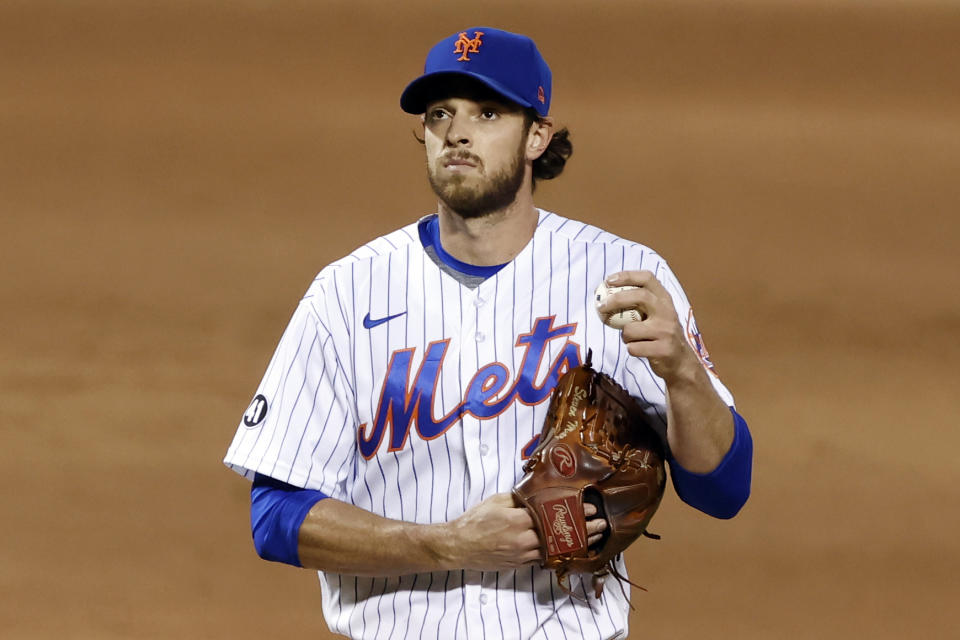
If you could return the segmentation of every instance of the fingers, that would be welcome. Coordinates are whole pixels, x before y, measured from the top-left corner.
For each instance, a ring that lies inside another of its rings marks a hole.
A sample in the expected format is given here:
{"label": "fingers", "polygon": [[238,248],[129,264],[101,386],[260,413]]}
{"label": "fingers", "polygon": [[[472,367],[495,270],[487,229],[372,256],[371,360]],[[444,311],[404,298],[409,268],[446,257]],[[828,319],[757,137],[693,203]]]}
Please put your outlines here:
{"label": "fingers", "polygon": [[516,508],[515,512],[512,516],[514,520],[514,525],[518,527],[523,527],[531,532],[535,532],[535,524],[533,519],[529,512],[524,508]]}
{"label": "fingers", "polygon": [[533,529],[519,534],[516,538],[517,549],[523,552],[526,556],[532,551],[536,551],[537,556],[539,557],[540,542],[537,533]]}
{"label": "fingers", "polygon": [[489,507],[494,508],[509,509],[509,513],[503,514],[510,526],[516,529],[524,529],[536,539],[535,526],[533,519],[527,509],[518,505],[515,499],[511,493],[499,493],[489,497],[484,501]]}
{"label": "fingers", "polygon": [[603,535],[603,531],[608,527],[607,523],[605,519],[596,517],[598,511],[596,506],[590,503],[584,503],[584,513],[587,519],[586,526],[586,530],[588,538],[588,546],[595,544],[601,540]]}
{"label": "fingers", "polygon": [[602,313],[614,312],[621,309],[635,309],[640,312],[642,320],[626,323],[621,330],[621,339],[628,347],[628,351],[634,356],[652,358],[668,358],[676,352],[676,344],[682,336],[682,328],[678,320],[672,298],[650,271],[625,271],[610,275],[606,282],[615,282],[618,286],[625,285],[636,287],[613,293],[597,305],[597,310]]}
{"label": "fingers", "polygon": [[601,517],[587,522],[588,546],[595,544],[601,540],[604,532],[608,526],[606,521]]}
{"label": "fingers", "polygon": [[650,270],[641,270],[639,271],[623,271],[611,274],[605,278],[605,282],[610,285],[615,286],[633,286],[645,288],[657,295],[665,294],[669,295],[666,291],[663,286]]}
{"label": "fingers", "polygon": [[656,294],[648,289],[642,288],[633,288],[615,292],[606,297],[603,302],[597,305],[597,310],[601,312],[615,311],[623,309],[636,309],[646,316],[651,314],[660,304],[660,300]]}
{"label": "fingers", "polygon": [[538,535],[532,530],[522,534],[517,537],[517,546],[514,555],[514,559],[516,566],[520,566],[532,564],[539,564],[542,559],[542,554],[540,541]]}
{"label": "fingers", "polygon": [[[621,338],[623,342],[627,344],[639,342],[671,341],[678,336],[681,330],[679,326],[675,328],[670,324],[658,322],[633,322],[625,325],[621,331]],[[661,349],[665,348],[668,352],[672,345],[668,343],[660,345]],[[652,353],[649,355],[656,355]]]}
{"label": "fingers", "polygon": [[[638,330],[647,319],[654,318],[664,320],[669,320],[672,325],[677,319],[672,297],[650,271],[624,271],[609,275],[605,281],[608,285],[633,287],[612,294],[606,297],[603,302],[597,305],[597,310],[602,313],[613,312],[624,309],[636,309],[641,315],[642,321],[627,324]],[[654,339],[645,337],[636,339]]]}
{"label": "fingers", "polygon": [[[533,519],[527,509],[517,505],[512,493],[500,493],[489,497],[483,502],[490,517],[494,517],[492,512],[497,512],[500,519],[508,528],[502,530],[498,550],[490,550],[498,560],[483,562],[492,566],[499,562],[503,566],[516,567],[542,563],[541,542]],[[588,545],[593,545],[601,541],[609,525],[606,520],[598,516],[598,508],[594,504],[584,503],[583,507]]]}
{"label": "fingers", "polygon": [[510,509],[513,513],[509,516],[517,520],[531,528],[533,527],[533,521],[527,509],[517,502],[512,493],[498,493],[487,498],[484,502],[491,507]]}
{"label": "fingers", "polygon": [[591,520],[586,523],[586,527],[588,536],[591,536],[597,534],[601,534],[607,527],[607,521],[601,518],[596,518],[598,519]]}

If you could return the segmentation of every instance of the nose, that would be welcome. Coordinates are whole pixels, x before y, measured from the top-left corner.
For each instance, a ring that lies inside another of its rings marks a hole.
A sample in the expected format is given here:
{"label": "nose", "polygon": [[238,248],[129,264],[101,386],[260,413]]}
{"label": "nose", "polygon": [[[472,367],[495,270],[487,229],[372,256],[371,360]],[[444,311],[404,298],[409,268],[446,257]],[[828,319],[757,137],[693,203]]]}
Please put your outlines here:
{"label": "nose", "polygon": [[464,115],[460,114],[456,114],[451,117],[449,126],[447,130],[445,139],[446,145],[451,147],[464,146],[469,146],[471,142],[471,135],[469,123],[469,119]]}

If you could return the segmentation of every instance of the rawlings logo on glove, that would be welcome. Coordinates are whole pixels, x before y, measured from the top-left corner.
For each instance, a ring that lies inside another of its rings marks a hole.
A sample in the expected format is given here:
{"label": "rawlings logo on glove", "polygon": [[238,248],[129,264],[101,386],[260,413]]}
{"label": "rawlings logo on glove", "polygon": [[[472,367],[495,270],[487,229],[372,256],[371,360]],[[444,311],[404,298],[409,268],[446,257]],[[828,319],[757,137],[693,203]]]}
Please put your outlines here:
{"label": "rawlings logo on glove", "polygon": [[[524,467],[525,475],[513,488],[513,495],[531,514],[541,541],[542,567],[554,570],[561,586],[570,593],[569,573],[592,573],[595,595],[601,597],[604,577],[611,575],[628,582],[615,568],[614,559],[641,535],[656,538],[645,530],[663,496],[666,478],[664,446],[659,436],[647,423],[644,414],[634,399],[611,378],[590,368],[592,355],[589,351],[585,364],[569,371],[560,378],[553,392],[538,446]],[[588,545],[584,502],[593,503],[608,525],[599,543]]]}
{"label": "rawlings logo on glove", "polygon": [[580,536],[580,532],[573,526],[573,514],[574,502],[572,498],[564,498],[559,500],[549,502],[541,506],[542,521],[546,523],[547,541],[547,546],[554,555],[573,551],[583,546],[583,540]]}
{"label": "rawlings logo on glove", "polygon": [[559,473],[563,476],[569,478],[574,477],[576,473],[576,463],[572,452],[569,447],[563,444],[558,444],[552,448],[550,456],[551,461]]}

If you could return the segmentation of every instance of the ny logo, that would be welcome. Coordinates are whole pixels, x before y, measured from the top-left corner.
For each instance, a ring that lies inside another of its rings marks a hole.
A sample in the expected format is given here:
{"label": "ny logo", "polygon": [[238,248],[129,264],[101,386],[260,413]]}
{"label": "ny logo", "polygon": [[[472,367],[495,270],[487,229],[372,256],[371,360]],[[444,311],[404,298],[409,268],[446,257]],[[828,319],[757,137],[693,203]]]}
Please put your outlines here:
{"label": "ny logo", "polygon": [[456,60],[461,61],[469,61],[468,53],[478,53],[480,45],[482,44],[481,37],[485,32],[475,31],[473,40],[468,38],[466,32],[460,32],[459,37],[455,44],[454,53],[459,53],[462,55]]}

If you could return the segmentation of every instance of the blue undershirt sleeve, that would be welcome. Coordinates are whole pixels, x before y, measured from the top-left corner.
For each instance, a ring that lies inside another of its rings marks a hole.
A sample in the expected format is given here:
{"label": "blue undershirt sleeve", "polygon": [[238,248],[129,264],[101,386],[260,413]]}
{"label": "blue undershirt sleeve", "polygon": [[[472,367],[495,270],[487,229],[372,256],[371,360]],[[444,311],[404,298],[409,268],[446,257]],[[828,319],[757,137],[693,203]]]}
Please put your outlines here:
{"label": "blue undershirt sleeve", "polygon": [[686,470],[675,460],[670,460],[672,482],[678,496],[687,504],[713,517],[724,519],[732,518],[738,513],[749,497],[751,485],[753,442],[746,421],[731,407],[730,409],[734,419],[734,440],[724,458],[713,471],[705,474],[698,474]]}
{"label": "blue undershirt sleeve", "polygon": [[298,546],[299,529],[312,506],[328,496],[319,491],[305,489],[287,484],[268,476],[256,474],[251,491],[251,522],[254,544],[259,556],[267,560],[285,563],[298,567],[302,566],[299,559]]}

